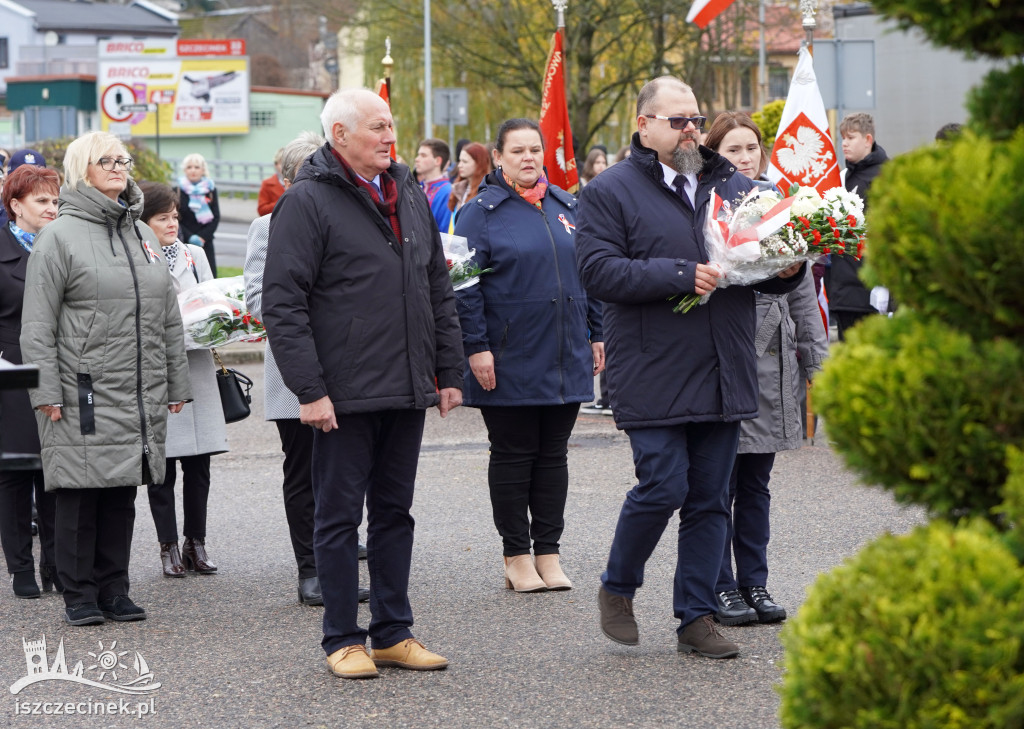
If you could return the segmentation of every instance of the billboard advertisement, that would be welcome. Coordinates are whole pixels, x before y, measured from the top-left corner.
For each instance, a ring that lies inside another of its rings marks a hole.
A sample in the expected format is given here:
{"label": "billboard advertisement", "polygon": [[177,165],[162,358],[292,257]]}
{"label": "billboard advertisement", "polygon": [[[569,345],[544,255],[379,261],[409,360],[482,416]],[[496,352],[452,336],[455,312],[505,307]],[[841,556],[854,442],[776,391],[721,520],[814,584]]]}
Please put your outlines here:
{"label": "billboard advertisement", "polygon": [[97,84],[102,129],[123,136],[175,136],[244,134],[249,132],[249,67],[243,40],[231,39],[153,40],[101,40]]}

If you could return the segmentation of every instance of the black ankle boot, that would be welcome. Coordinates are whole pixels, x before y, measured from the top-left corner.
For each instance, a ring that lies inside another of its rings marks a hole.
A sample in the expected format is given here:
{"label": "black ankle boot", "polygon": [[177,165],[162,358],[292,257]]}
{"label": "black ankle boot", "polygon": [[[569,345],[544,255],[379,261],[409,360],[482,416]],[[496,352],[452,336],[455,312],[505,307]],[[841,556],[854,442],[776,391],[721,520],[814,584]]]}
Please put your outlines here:
{"label": "black ankle boot", "polygon": [[218,568],[209,558],[205,549],[205,540],[186,537],[182,543],[181,554],[182,561],[186,569],[190,571],[194,571],[198,574],[215,574]]}
{"label": "black ankle boot", "polygon": [[47,566],[41,565],[39,569],[43,592],[50,592],[54,590],[61,595],[64,591],[64,587],[59,577],[55,566]]}
{"label": "black ankle boot", "polygon": [[12,585],[15,596],[19,598],[28,599],[40,597],[40,590],[38,585],[35,580],[34,570],[13,573],[12,578]]}

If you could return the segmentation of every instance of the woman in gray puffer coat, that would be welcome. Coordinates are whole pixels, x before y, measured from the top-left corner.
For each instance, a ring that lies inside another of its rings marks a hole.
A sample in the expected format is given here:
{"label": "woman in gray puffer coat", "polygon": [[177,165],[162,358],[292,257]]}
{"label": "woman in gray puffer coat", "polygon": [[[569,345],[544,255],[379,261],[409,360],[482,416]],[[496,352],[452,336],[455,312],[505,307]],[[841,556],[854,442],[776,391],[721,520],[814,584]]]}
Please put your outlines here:
{"label": "woman in gray puffer coat", "polygon": [[138,484],[164,481],[167,410],[178,412],[191,395],[181,321],[173,285],[154,233],[138,219],[143,207],[142,194],[129,176],[132,162],[121,142],[111,134],[92,131],[69,144],[64,162],[66,180],[60,195],[58,218],[38,235],[27,271],[21,342],[24,361],[40,367],[39,386],[30,391],[30,400],[37,413],[46,489],[56,491],[56,559],[58,574],[65,587],[65,622],[74,625],[145,619],[145,611],[130,600],[128,570]]}

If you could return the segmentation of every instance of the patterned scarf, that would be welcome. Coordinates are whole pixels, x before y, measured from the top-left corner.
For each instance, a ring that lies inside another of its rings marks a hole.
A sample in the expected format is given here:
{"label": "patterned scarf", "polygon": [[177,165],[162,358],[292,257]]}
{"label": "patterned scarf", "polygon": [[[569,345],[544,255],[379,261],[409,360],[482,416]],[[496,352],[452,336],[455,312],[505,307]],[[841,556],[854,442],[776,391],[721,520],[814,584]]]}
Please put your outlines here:
{"label": "patterned scarf", "polygon": [[186,177],[182,176],[179,180],[179,188],[187,194],[189,198],[188,207],[193,213],[198,223],[203,225],[212,221],[214,217],[213,213],[209,205],[210,197],[215,186],[212,180],[204,175],[198,182],[193,183]]}
{"label": "patterned scarf", "polygon": [[549,183],[543,172],[532,188],[524,188],[514,181],[501,169],[501,173],[505,182],[525,200],[539,209],[542,209],[542,201],[546,193]]}
{"label": "patterned scarf", "polygon": [[174,269],[178,251],[176,243],[169,246],[162,246],[162,251],[168,266],[172,270]]}
{"label": "patterned scarf", "polygon": [[354,184],[366,190],[369,194],[379,212],[388,220],[400,246],[401,246],[402,238],[399,220],[397,214],[397,186],[393,178],[386,172],[381,173],[379,177],[384,197],[383,201],[375,186],[366,181],[356,173],[337,151],[331,148],[331,152],[341,165],[349,180]]}
{"label": "patterned scarf", "polygon": [[34,240],[36,234],[27,232],[23,230],[12,221],[9,221],[9,228],[12,233],[21,246],[28,252],[31,253]]}

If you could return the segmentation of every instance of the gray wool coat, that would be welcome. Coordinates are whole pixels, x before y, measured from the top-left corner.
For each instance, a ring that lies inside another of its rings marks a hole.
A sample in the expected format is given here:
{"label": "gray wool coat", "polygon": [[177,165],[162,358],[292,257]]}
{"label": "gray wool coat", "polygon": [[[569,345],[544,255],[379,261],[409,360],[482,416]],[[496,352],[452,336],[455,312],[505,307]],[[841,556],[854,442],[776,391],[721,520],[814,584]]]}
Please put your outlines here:
{"label": "gray wool coat", "polygon": [[738,453],[769,453],[800,448],[803,442],[800,399],[801,380],[811,379],[820,370],[828,352],[828,339],[817,303],[811,269],[808,264],[797,288],[788,294],[757,294],[756,302],[757,320],[755,339],[759,396],[759,413],[757,419],[742,421]]}
{"label": "gray wool coat", "polygon": [[36,409],[46,489],[118,487],[164,482],[166,426],[169,402],[192,400],[181,320],[173,283],[153,230],[138,221],[144,199],[137,185],[130,180],[118,203],[83,182],[60,190],[58,218],[38,233],[28,262],[20,344],[24,361],[40,368],[39,386],[30,391],[31,406],[62,404],[61,419],[54,422]]}
{"label": "gray wool coat", "polygon": [[[166,451],[166,458],[178,458],[198,455],[228,452],[227,431],[216,378],[216,367],[211,351],[207,349],[187,351],[190,378],[194,401],[185,404],[180,413],[168,415]],[[179,293],[192,289],[200,283],[214,278],[205,253],[201,247],[184,244],[177,240],[178,253],[170,270]],[[190,265],[186,251],[192,259]]]}

